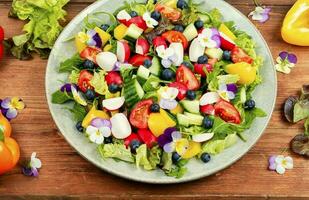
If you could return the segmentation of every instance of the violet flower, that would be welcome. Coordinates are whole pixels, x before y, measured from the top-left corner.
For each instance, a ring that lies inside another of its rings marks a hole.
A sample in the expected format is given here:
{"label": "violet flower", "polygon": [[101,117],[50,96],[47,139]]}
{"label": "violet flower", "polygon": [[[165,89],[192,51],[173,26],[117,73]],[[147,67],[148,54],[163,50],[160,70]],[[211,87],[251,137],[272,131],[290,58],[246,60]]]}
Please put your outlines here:
{"label": "violet flower", "polygon": [[5,117],[9,120],[16,118],[17,114],[18,114],[18,110],[20,110],[24,109],[25,105],[23,101],[18,97],[15,97],[11,98],[6,98],[2,100],[1,105],[1,110],[4,115],[5,113]]}
{"label": "violet flower", "polygon": [[219,86],[219,90],[217,91],[220,97],[225,100],[228,101],[235,98],[235,94],[234,91],[230,91],[229,89],[234,89],[233,90],[235,89],[230,85],[228,90],[228,88],[226,84],[222,84]]}
{"label": "violet flower", "polygon": [[220,34],[218,30],[214,28],[205,28],[198,36],[198,40],[200,44],[204,47],[211,48],[219,48],[221,44],[220,38]]}
{"label": "violet flower", "polygon": [[38,168],[39,170],[42,166],[42,163],[40,159],[36,158],[36,152],[33,152],[31,156],[31,158],[29,162],[24,166],[22,168],[22,173],[27,176],[32,176],[37,177],[39,175]]}
{"label": "violet flower", "polygon": [[250,12],[248,16],[252,16],[252,20],[259,21],[261,23],[262,23],[266,22],[269,18],[269,13],[271,12],[271,8],[259,5],[255,0],[255,2],[256,6],[254,11]]}
{"label": "violet flower", "polygon": [[91,124],[87,127],[86,132],[87,136],[88,136],[90,141],[97,144],[102,144],[104,141],[104,137],[108,137],[111,136],[111,128],[112,126],[110,120],[99,118],[94,118],[91,122]]}
{"label": "violet flower", "polygon": [[94,46],[100,48],[102,47],[102,41],[98,33],[94,30],[88,30],[87,33],[88,38],[87,43],[87,45],[92,46]]}
{"label": "violet flower", "polygon": [[281,51],[279,55],[276,60],[277,64],[275,66],[276,70],[283,73],[288,74],[291,72],[291,68],[295,67],[295,66],[297,62],[297,56],[295,54],[286,52],[287,51]]}
{"label": "violet flower", "polygon": [[273,155],[269,157],[269,170],[274,171],[275,171],[279,174],[284,174],[287,168],[288,169],[293,169],[294,164],[293,163],[293,159],[289,156],[284,157],[283,155]]}

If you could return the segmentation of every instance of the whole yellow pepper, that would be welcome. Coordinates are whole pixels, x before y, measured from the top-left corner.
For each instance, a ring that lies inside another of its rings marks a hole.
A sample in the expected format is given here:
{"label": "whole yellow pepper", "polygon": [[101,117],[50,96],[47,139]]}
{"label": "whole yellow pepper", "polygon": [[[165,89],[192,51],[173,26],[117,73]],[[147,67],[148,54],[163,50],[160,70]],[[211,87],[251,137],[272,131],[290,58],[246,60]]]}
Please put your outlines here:
{"label": "whole yellow pepper", "polygon": [[297,0],[295,4],[293,6],[288,12],[284,20],[283,25],[281,31],[282,38],[288,43],[300,46],[309,46],[309,0]]}

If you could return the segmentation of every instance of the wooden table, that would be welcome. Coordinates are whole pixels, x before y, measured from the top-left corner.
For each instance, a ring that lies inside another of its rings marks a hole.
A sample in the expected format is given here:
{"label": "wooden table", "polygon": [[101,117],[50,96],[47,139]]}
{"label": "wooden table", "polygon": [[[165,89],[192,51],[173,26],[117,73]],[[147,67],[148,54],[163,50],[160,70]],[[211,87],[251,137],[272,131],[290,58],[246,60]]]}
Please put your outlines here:
{"label": "wooden table", "polygon": [[[280,26],[285,14],[294,2],[294,0],[264,0],[265,4],[272,7],[271,19],[265,24],[255,24],[263,34],[272,50],[273,56],[276,57],[281,50],[291,51],[297,54],[299,62],[290,75],[278,74],[278,96],[275,110],[269,125],[263,136],[250,152],[235,164],[215,175],[193,182],[175,185],[150,185],[128,181],[106,173],[95,167],[77,154],[60,135],[50,115],[46,101],[44,83],[46,61],[36,58],[31,61],[19,61],[11,57],[6,58],[0,62],[0,99],[9,96],[21,96],[28,107],[13,121],[14,135],[21,147],[21,159],[29,158],[32,152],[36,151],[43,164],[39,178],[30,178],[22,175],[18,166],[8,174],[0,177],[0,199],[84,199],[134,199],[203,199],[207,197],[213,199],[309,199],[309,161],[292,154],[295,164],[295,168],[284,175],[279,175],[267,170],[267,160],[269,155],[280,154],[282,149],[288,147],[289,141],[298,133],[303,131],[302,124],[292,125],[286,123],[282,117],[282,104],[289,95],[296,94],[304,83],[309,83],[309,61],[308,56],[309,48],[291,46],[283,42],[280,36]],[[6,18],[10,5],[10,0],[0,0],[0,23],[5,29],[8,36],[12,36],[20,33],[22,25],[20,21]],[[68,21],[94,0],[72,0],[66,8],[69,14]],[[255,7],[250,0],[227,0],[246,15]]]}

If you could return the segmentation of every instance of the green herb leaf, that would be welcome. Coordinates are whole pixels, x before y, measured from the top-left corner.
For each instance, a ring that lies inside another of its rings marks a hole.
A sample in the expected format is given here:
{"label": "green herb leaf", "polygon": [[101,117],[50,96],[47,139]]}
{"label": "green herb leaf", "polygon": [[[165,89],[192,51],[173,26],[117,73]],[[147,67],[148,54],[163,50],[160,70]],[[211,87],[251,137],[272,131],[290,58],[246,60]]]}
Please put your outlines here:
{"label": "green herb leaf", "polygon": [[52,95],[52,103],[57,104],[63,104],[69,101],[74,100],[72,96],[70,96],[67,92],[63,92],[59,90],[55,92]]}
{"label": "green herb leaf", "polygon": [[294,123],[295,123],[304,119],[308,117],[309,117],[309,102],[308,100],[305,100],[297,102],[294,106],[294,114],[293,119]]}
{"label": "green herb leaf", "polygon": [[77,121],[82,121],[86,115],[87,113],[87,112],[84,106],[81,105],[77,103],[75,103],[73,107],[74,108],[69,109],[69,110],[73,115],[74,120]]}
{"label": "green herb leaf", "polygon": [[100,154],[103,158],[113,158],[128,162],[132,163],[134,162],[134,158],[131,153],[130,150],[125,147],[125,145],[121,144],[115,144],[111,143],[109,144],[103,144],[98,146],[98,150]]}
{"label": "green herb leaf", "polygon": [[79,70],[80,66],[83,62],[84,61],[80,58],[79,54],[76,54],[74,55],[70,58],[66,60],[65,61],[60,63],[59,72],[61,73],[68,72],[72,72],[74,70]]}
{"label": "green herb leaf", "polygon": [[303,133],[307,136],[309,136],[309,119],[308,117],[304,124],[305,129],[305,133]]}

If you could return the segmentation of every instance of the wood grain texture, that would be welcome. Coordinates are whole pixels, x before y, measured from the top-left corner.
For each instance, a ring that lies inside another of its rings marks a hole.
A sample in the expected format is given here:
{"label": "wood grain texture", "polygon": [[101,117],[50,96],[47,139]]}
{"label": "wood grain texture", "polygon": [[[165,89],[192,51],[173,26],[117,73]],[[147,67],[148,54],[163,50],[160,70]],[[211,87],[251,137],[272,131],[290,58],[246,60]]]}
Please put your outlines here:
{"label": "wood grain texture", "polygon": [[[242,199],[251,199],[255,200],[266,199],[309,199],[309,161],[291,154],[294,158],[295,168],[288,171],[285,175],[281,176],[267,170],[267,159],[269,155],[280,153],[281,149],[288,147],[289,141],[298,133],[303,131],[302,124],[291,125],[285,122],[282,117],[281,108],[284,101],[290,94],[297,94],[302,84],[309,82],[309,47],[304,48],[288,45],[282,41],[279,33],[282,19],[294,0],[273,0],[269,1],[263,0],[268,5],[272,5],[271,19],[265,24],[256,24],[271,48],[274,58],[282,49],[296,53],[299,59],[297,66],[290,75],[278,74],[278,96],[274,113],[267,129],[262,137],[252,150],[236,163],[230,167],[210,177],[188,183],[175,185],[150,185],[128,181],[108,174],[98,169],[79,156],[64,140],[58,132],[49,112],[45,95],[44,82],[46,61],[35,58],[31,61],[18,61],[9,56],[0,62],[0,98],[8,96],[19,96],[23,98],[28,107],[13,122],[14,136],[18,141],[22,150],[22,160],[29,156],[35,150],[43,163],[39,178],[31,178],[22,176],[18,167],[9,173],[0,177],[0,199],[18,200],[29,199],[75,199],[166,199],[203,199],[207,197],[211,199],[227,199],[231,200]],[[20,33],[22,22],[12,19],[8,19],[6,15],[9,9],[10,1],[0,0],[0,24],[5,28],[8,37]],[[68,21],[72,18],[94,0],[73,0],[66,8],[69,14]],[[254,8],[251,1],[235,0],[229,0],[229,2],[245,14]]]}

